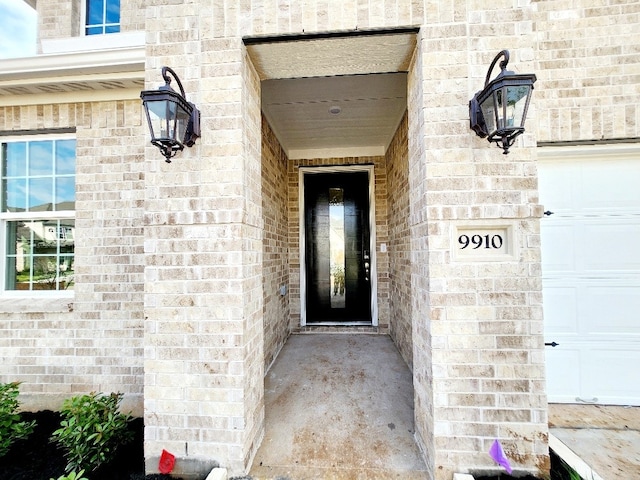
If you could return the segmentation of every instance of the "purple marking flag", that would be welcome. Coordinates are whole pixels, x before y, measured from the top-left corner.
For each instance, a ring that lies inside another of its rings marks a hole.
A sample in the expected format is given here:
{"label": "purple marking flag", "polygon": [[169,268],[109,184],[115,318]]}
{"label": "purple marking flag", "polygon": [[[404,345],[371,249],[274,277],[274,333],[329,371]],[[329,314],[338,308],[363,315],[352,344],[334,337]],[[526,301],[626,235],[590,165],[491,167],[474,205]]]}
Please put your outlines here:
{"label": "purple marking flag", "polygon": [[489,454],[494,461],[504,467],[508,474],[512,474],[512,468],[508,459],[505,454],[500,442],[496,439],[493,443],[489,451]]}

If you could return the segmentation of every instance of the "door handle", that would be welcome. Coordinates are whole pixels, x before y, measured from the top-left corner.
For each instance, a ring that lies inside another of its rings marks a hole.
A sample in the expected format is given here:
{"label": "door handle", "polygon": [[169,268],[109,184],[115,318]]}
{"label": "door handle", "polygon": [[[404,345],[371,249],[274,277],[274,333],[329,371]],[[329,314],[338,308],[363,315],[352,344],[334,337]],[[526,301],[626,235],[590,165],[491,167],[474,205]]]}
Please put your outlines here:
{"label": "door handle", "polygon": [[545,346],[549,346],[554,347],[558,346],[559,344],[554,341],[553,342],[545,343]]}
{"label": "door handle", "polygon": [[369,251],[364,251],[363,253],[364,265],[365,280],[369,282],[370,276],[370,258]]}

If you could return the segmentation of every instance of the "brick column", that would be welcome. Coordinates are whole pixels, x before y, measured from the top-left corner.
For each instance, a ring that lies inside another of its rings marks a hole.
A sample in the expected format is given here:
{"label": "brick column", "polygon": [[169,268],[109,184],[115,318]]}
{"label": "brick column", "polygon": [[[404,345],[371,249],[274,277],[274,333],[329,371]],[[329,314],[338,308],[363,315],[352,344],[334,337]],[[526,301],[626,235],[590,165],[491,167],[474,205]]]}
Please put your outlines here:
{"label": "brick column", "polygon": [[[526,5],[506,17],[502,10],[473,10],[472,3],[456,3],[454,12],[438,11],[422,29],[409,85],[409,171],[411,203],[410,221],[412,258],[413,344],[416,432],[436,479],[450,479],[452,474],[497,467],[487,454],[493,441],[499,438],[515,469],[538,473],[548,471],[548,458],[539,236],[539,222],[542,212],[537,200],[536,153],[531,133],[524,134],[507,157],[501,150],[474,135],[469,126],[467,101],[483,86],[485,74],[494,56],[504,48],[510,48],[513,67],[520,72],[533,71],[531,52],[534,44],[529,18],[532,10]],[[510,242],[510,255],[465,257],[459,253],[458,232],[474,232],[498,226]]]}
{"label": "brick column", "polygon": [[147,83],[149,89],[161,83],[160,66],[170,65],[182,79],[188,99],[201,109],[202,136],[193,148],[186,148],[168,165],[155,147],[146,148],[145,245],[145,455],[147,472],[155,472],[162,448],[177,456],[175,473],[182,476],[201,475],[217,463],[236,474],[244,473],[257,447],[264,428],[262,293],[262,222],[260,180],[260,137],[259,80],[247,60],[240,37],[219,37],[220,32],[208,23],[215,17],[208,2],[174,5],[147,7],[147,35],[154,43],[148,44]]}

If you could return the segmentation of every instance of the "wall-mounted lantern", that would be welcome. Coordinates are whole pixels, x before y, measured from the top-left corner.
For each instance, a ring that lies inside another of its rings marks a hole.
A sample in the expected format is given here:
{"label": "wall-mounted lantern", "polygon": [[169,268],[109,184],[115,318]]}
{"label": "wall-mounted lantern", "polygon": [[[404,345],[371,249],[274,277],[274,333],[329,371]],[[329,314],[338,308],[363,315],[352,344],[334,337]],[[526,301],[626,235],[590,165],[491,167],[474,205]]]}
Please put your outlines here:
{"label": "wall-mounted lantern", "polygon": [[[476,93],[469,103],[470,127],[476,134],[482,138],[488,137],[488,142],[494,142],[504,150],[504,155],[508,153],[516,138],[525,131],[524,125],[533,87],[536,80],[535,74],[518,74],[505,70],[510,58],[508,50],[502,50],[494,59],[490,66],[486,76],[483,90]],[[505,57],[500,63],[501,72],[490,83],[489,79],[495,65],[501,57]]]}
{"label": "wall-mounted lantern", "polygon": [[[167,163],[171,163],[171,158],[186,145],[190,147],[194,145],[196,140],[200,135],[200,113],[194,104],[187,101],[183,87],[176,73],[171,68],[164,66],[162,70],[162,76],[166,83],[157,90],[148,90],[142,91],[140,96],[145,110],[151,136],[151,143],[159,148],[165,158]],[[180,90],[180,95],[170,87],[171,80],[167,74],[171,74],[176,81]]]}

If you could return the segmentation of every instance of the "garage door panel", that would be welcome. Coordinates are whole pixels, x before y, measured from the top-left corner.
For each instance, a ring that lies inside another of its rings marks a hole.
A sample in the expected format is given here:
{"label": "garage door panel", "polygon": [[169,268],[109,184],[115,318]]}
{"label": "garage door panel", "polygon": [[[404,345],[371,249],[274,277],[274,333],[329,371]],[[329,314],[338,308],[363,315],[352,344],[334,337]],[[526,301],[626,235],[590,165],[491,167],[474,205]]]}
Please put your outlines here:
{"label": "garage door panel", "polygon": [[575,160],[555,163],[541,162],[539,185],[540,197],[545,207],[550,208],[557,214],[571,212],[586,215],[597,213],[611,214],[632,211],[638,211],[640,207],[640,191],[637,186],[640,179],[638,172],[638,159],[609,159],[605,160],[595,159],[579,161]]}
{"label": "garage door panel", "polygon": [[574,232],[575,226],[569,222],[555,221],[557,222],[546,222],[541,225],[541,235],[544,240],[542,244],[542,267],[545,274],[552,274],[562,272],[573,272],[576,268],[575,257]]}
{"label": "garage door panel", "polygon": [[581,356],[580,348],[576,347],[565,346],[561,349],[562,343],[560,346],[546,349],[547,379],[548,400],[551,402],[575,402],[577,392],[581,392],[580,376],[576,373],[580,371],[580,356]]}
{"label": "garage door panel", "polygon": [[548,335],[567,334],[578,334],[577,311],[577,305],[578,287],[564,286],[550,284],[546,281],[543,288],[545,331]]}
{"label": "garage door panel", "polygon": [[554,163],[545,163],[540,166],[544,168],[544,174],[539,174],[539,188],[540,198],[544,200],[543,204],[549,208],[552,204],[554,213],[558,215],[565,211],[572,211],[576,202],[576,184],[574,180],[576,173],[576,166],[571,162]]}
{"label": "garage door panel", "polygon": [[585,273],[616,272],[634,272],[640,270],[640,248],[638,248],[640,237],[640,219],[610,219],[589,219],[582,222],[578,221],[582,232],[578,237],[581,244],[580,250],[585,254],[580,256],[584,260],[583,267]]}
{"label": "garage door panel", "polygon": [[566,341],[554,348],[548,348],[546,352],[548,402],[572,403],[579,402],[605,404],[640,405],[640,383],[636,369],[629,369],[629,365],[640,365],[640,351],[631,344],[616,345],[612,348],[595,347],[586,343],[574,343]]}
{"label": "garage door panel", "polygon": [[640,352],[635,345],[618,345],[613,348],[594,348],[584,353],[581,383],[582,383],[582,398],[588,399],[597,398],[597,403],[633,404],[640,405],[640,375],[637,368],[629,368],[629,364],[636,366],[640,364]]}
{"label": "garage door panel", "polygon": [[559,279],[543,279],[543,308],[546,334],[556,341],[568,338],[572,341],[584,340],[592,341],[592,337],[600,339],[615,337],[621,340],[631,337],[640,340],[640,282],[632,279],[628,281],[608,279],[608,286],[603,286],[603,279],[561,278]]}
{"label": "garage door panel", "polygon": [[580,197],[579,203],[584,211],[600,211],[604,210],[610,213],[621,210],[636,209],[640,208],[640,191],[638,187],[638,168],[634,160],[593,160],[579,163],[576,167],[580,169],[581,174]]}
{"label": "garage door panel", "polygon": [[542,247],[542,266],[544,275],[549,277],[570,272],[576,276],[593,275],[610,275],[614,276],[618,273],[636,273],[640,270],[640,217],[626,218],[595,218],[551,219],[543,221],[541,227]]}
{"label": "garage door panel", "polygon": [[583,322],[586,327],[584,333],[588,335],[598,335],[602,336],[623,335],[640,336],[640,285],[632,286],[587,286],[583,295],[584,307],[588,314],[584,316],[587,321]]}

